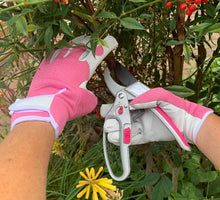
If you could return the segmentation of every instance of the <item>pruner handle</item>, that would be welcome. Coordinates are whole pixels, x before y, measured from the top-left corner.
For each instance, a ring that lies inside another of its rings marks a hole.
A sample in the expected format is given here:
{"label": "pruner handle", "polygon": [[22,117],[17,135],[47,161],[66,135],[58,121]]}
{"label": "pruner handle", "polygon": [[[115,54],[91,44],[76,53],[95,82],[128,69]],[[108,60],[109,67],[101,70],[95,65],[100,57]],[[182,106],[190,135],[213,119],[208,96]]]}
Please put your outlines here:
{"label": "pruner handle", "polygon": [[126,179],[129,176],[130,172],[130,164],[129,149],[129,145],[127,144],[120,144],[120,154],[122,166],[123,172],[121,176],[116,176],[113,171],[111,167],[108,155],[107,148],[107,138],[105,130],[103,133],[103,148],[104,154],[106,165],[108,169],[110,175],[114,180],[118,181],[122,181]]}
{"label": "pruner handle", "polygon": [[112,119],[114,119],[118,121],[120,129],[119,142],[120,140],[120,153],[122,168],[123,172],[121,176],[116,176],[113,172],[110,164],[108,155],[107,150],[107,139],[106,132],[107,131],[103,130],[103,147],[104,155],[107,167],[110,175],[114,180],[118,181],[122,181],[126,179],[130,173],[130,163],[129,146],[131,143],[131,118],[130,113],[129,104],[126,93],[127,92],[121,91],[116,95],[116,99],[112,108],[109,112],[105,117],[105,120]]}

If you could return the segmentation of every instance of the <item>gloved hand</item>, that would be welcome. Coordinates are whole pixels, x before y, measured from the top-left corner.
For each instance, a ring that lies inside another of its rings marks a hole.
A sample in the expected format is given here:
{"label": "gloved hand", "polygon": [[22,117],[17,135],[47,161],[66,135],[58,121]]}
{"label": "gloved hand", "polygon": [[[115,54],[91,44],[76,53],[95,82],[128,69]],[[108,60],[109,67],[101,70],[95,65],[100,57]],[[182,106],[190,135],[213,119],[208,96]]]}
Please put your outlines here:
{"label": "gloved hand", "polygon": [[[177,127],[183,135],[186,140],[191,143],[195,143],[197,134],[204,121],[209,114],[214,112],[210,109],[195,103],[190,102],[181,98],[162,88],[155,88],[150,90],[139,96],[129,103],[130,105],[136,109],[145,109],[145,113],[136,124],[134,123],[132,124],[131,135],[131,145],[142,144],[155,141],[164,141],[175,140],[171,133],[164,131],[160,131],[163,130],[160,123],[154,123],[153,115],[149,112],[149,108],[154,108],[158,106],[165,112]],[[104,126],[105,131],[109,133],[108,138],[109,142],[113,143],[117,145],[119,140],[119,125],[117,121],[113,119],[110,121],[107,120]],[[139,130],[144,129],[141,131]]]}
{"label": "gloved hand", "polygon": [[[55,130],[56,137],[60,134],[65,125],[68,120],[82,116],[92,111],[97,103],[97,99],[94,94],[87,90],[86,85],[98,66],[109,53],[117,46],[117,42],[114,37],[108,36],[104,39],[108,46],[108,47],[99,45],[96,50],[95,57],[93,56],[91,51],[82,47],[73,46],[73,48],[65,48],[57,50],[53,53],[52,57],[47,61],[44,59],[40,65],[32,81],[27,97],[21,100],[15,100],[17,101],[8,108],[12,114],[11,120],[12,124],[11,129],[19,122],[37,120],[51,122],[51,123]],[[73,40],[74,43],[83,45],[84,44],[89,45],[90,36],[79,36]]]}

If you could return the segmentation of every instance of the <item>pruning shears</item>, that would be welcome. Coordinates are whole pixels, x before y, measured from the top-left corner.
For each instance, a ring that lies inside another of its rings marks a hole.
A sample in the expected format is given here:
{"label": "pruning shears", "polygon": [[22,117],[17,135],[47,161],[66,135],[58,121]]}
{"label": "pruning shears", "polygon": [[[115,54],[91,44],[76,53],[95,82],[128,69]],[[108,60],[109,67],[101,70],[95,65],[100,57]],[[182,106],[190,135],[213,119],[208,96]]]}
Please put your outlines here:
{"label": "pruning shears", "polygon": [[[128,177],[130,173],[130,167],[129,146],[131,145],[132,135],[132,127],[135,122],[144,115],[148,115],[156,124],[162,127],[163,131],[166,131],[173,135],[181,147],[185,150],[190,151],[190,146],[182,135],[179,130],[171,120],[169,117],[161,108],[157,107],[151,109],[141,110],[136,110],[128,103],[133,100],[133,99],[151,89],[145,85],[137,80],[128,70],[117,61],[115,70],[117,78],[127,86],[122,86],[115,82],[111,76],[109,69],[106,67],[104,72],[104,76],[105,82],[108,88],[112,94],[115,98],[114,104],[103,104],[101,107],[101,114],[105,119],[105,121],[111,119],[117,120],[119,127],[119,136],[120,154],[123,172],[121,176],[116,176],[111,167],[109,160],[107,149],[107,131],[103,127],[103,148],[105,160],[109,173],[112,178],[117,181],[122,181]],[[139,131],[144,135],[144,128],[140,128]],[[139,127],[143,126],[143,124],[139,124]]]}

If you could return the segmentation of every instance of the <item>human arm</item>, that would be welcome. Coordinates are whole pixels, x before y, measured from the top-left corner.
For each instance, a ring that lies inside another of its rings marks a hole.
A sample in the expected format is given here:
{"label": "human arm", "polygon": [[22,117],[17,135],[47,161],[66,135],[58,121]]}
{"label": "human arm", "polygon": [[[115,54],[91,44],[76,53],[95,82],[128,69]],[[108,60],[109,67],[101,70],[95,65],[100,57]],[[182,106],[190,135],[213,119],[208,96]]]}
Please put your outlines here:
{"label": "human arm", "polygon": [[26,199],[31,200],[46,200],[46,193],[47,171],[51,151],[55,138],[54,130],[50,123],[41,121],[31,121],[29,122],[23,122],[16,125],[13,129],[0,144],[0,178],[1,182],[0,187],[0,194],[1,200],[22,200]]}
{"label": "human arm", "polygon": [[220,170],[220,125],[220,117],[214,114],[210,114],[206,119],[200,129],[197,135],[196,140],[196,145],[199,149],[216,167],[216,168]]}
{"label": "human arm", "polygon": [[11,119],[12,123],[11,131],[0,145],[0,194],[1,200],[42,200],[46,199],[46,190],[47,168],[51,151],[54,141],[61,133],[67,121],[84,115],[92,111],[97,104],[97,100],[95,96],[91,91],[87,90],[86,85],[98,66],[102,61],[117,45],[116,40],[112,37],[104,38],[109,47],[98,45],[94,58],[91,51],[82,47],[82,45],[88,45],[90,37],[80,36],[75,39],[73,43],[81,44],[81,46],[75,45],[73,48],[65,48],[55,51],[52,56],[48,61],[44,59],[41,63],[32,81],[27,97],[17,101],[9,107],[12,115]]}

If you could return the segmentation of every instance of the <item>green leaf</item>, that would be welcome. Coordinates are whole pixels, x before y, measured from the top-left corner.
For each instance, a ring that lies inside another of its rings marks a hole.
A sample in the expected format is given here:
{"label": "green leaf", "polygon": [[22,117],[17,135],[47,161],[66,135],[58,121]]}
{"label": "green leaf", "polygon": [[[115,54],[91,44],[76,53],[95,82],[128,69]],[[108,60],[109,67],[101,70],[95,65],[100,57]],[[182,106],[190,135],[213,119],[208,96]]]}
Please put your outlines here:
{"label": "green leaf", "polygon": [[170,40],[168,41],[167,41],[166,45],[169,46],[178,45],[183,44],[184,41]]}
{"label": "green leaf", "polygon": [[195,45],[195,41],[191,40],[186,40],[184,41],[192,45],[193,47]]}
{"label": "green leaf", "polygon": [[186,200],[186,198],[181,195],[181,194],[173,192],[172,195],[173,198],[169,197],[168,196],[168,200]]}
{"label": "green leaf", "polygon": [[104,39],[98,38],[98,44],[99,44],[108,48],[110,46],[108,44]]}
{"label": "green leaf", "polygon": [[173,31],[176,27],[176,19],[174,17],[170,22],[170,27],[169,25],[170,31]]}
{"label": "green leaf", "polygon": [[[183,180],[181,189],[181,193],[185,198],[186,199],[198,199],[196,198],[195,197],[195,192],[196,188],[195,187],[192,183],[185,181],[184,182]],[[191,197],[193,198],[188,198]]]}
{"label": "green leaf", "polygon": [[171,192],[172,186],[172,182],[171,181],[167,176],[163,176],[161,181],[162,183],[165,194],[167,197]]}
{"label": "green leaf", "polygon": [[218,176],[218,178],[209,184],[209,189],[208,193],[211,197],[211,195],[219,194],[220,192],[220,176]]}
{"label": "green leaf", "polygon": [[68,42],[66,40],[62,39],[63,40],[60,40],[56,46],[57,47],[59,48],[68,47],[72,48],[72,45]]}
{"label": "green leaf", "polygon": [[75,9],[74,14],[84,19],[89,19],[87,20],[92,21],[92,16],[91,16],[86,13],[84,13],[78,10],[76,10]]}
{"label": "green leaf", "polygon": [[62,21],[61,23],[61,27],[62,31],[68,35],[73,37],[72,31],[70,27],[69,27],[65,21]]}
{"label": "green leaf", "polygon": [[219,2],[216,7],[215,10],[216,11],[218,11],[220,8],[220,2]]}
{"label": "green leaf", "polygon": [[201,23],[203,24],[195,25],[192,29],[193,31],[198,32],[202,31],[202,30],[207,28],[209,26],[213,24],[209,23]]}
{"label": "green leaf", "polygon": [[130,29],[145,30],[145,27],[141,24],[134,18],[128,17],[124,18],[123,17],[120,21],[122,25],[126,28]]}
{"label": "green leaf", "polygon": [[216,12],[215,7],[210,4],[205,4],[204,6],[206,10],[206,13],[211,17],[215,17]]}
{"label": "green leaf", "polygon": [[146,176],[142,182],[139,184],[143,187],[144,186],[153,185],[158,181],[160,177],[160,173],[150,173],[150,174]]}
{"label": "green leaf", "polygon": [[183,48],[184,54],[187,61],[188,62],[189,62],[191,57],[191,53],[192,53],[190,48],[189,45],[188,46],[185,42],[183,46]]}
{"label": "green leaf", "polygon": [[139,3],[146,3],[146,0],[129,0],[130,2]]}
{"label": "green leaf", "polygon": [[202,170],[198,175],[199,175],[200,181],[201,182],[210,182],[214,181],[217,177],[218,176],[218,172],[216,171],[206,171]]}
{"label": "green leaf", "polygon": [[169,196],[171,192],[172,187],[172,183],[170,179],[166,176],[163,176],[161,180],[156,184],[152,192],[152,200],[163,200],[165,196],[166,197]]}
{"label": "green leaf", "polygon": [[28,28],[26,18],[24,16],[20,16],[16,21],[16,28],[18,32],[24,35],[27,35],[28,33]]}
{"label": "green leaf", "polygon": [[110,12],[104,11],[100,13],[95,17],[98,18],[111,18],[109,19],[113,18],[117,18],[117,16],[114,12]]}
{"label": "green leaf", "polygon": [[212,33],[219,33],[220,31],[220,23],[216,23],[212,25],[207,28],[206,32],[209,33],[207,32]]}
{"label": "green leaf", "polygon": [[21,13],[21,15],[24,15],[28,13],[33,12],[33,10],[29,8],[24,8]]}
{"label": "green leaf", "polygon": [[18,19],[20,16],[21,15],[13,15],[15,16],[11,17],[11,19],[7,21],[7,25],[10,26],[14,24]]}
{"label": "green leaf", "polygon": [[94,32],[91,36],[91,41],[90,39],[92,53],[95,58],[95,54],[99,39],[99,35],[98,32]]}
{"label": "green leaf", "polygon": [[[24,1],[22,0],[15,0],[16,3],[20,3]],[[11,0],[4,0],[4,2],[11,2]]]}
{"label": "green leaf", "polygon": [[52,26],[50,26],[46,29],[44,37],[44,41],[47,47],[50,48],[51,46],[51,40],[53,36],[53,31]]}
{"label": "green leaf", "polygon": [[7,21],[12,17],[9,13],[5,12],[5,13],[0,14],[0,19],[3,21]]}
{"label": "green leaf", "polygon": [[52,46],[47,46],[45,53],[46,51],[46,60],[50,57],[53,51],[54,50],[50,47]]}
{"label": "green leaf", "polygon": [[30,24],[27,26],[28,32],[32,32],[39,29],[40,27],[33,24]]}
{"label": "green leaf", "polygon": [[163,199],[164,195],[163,186],[161,183],[161,181],[153,188],[152,195],[152,200],[163,200],[164,198]]}
{"label": "green leaf", "polygon": [[192,158],[191,158],[187,160],[186,161],[183,165],[183,167],[190,169],[194,169],[195,171],[196,168],[200,168],[201,166],[200,162],[201,158],[201,157],[197,155],[193,155]]}
{"label": "green leaf", "polygon": [[177,85],[171,85],[173,86],[168,86],[164,88],[168,90],[169,90],[169,91],[178,96],[182,98],[184,98],[194,95],[195,93],[194,91],[190,89],[183,86]]}

